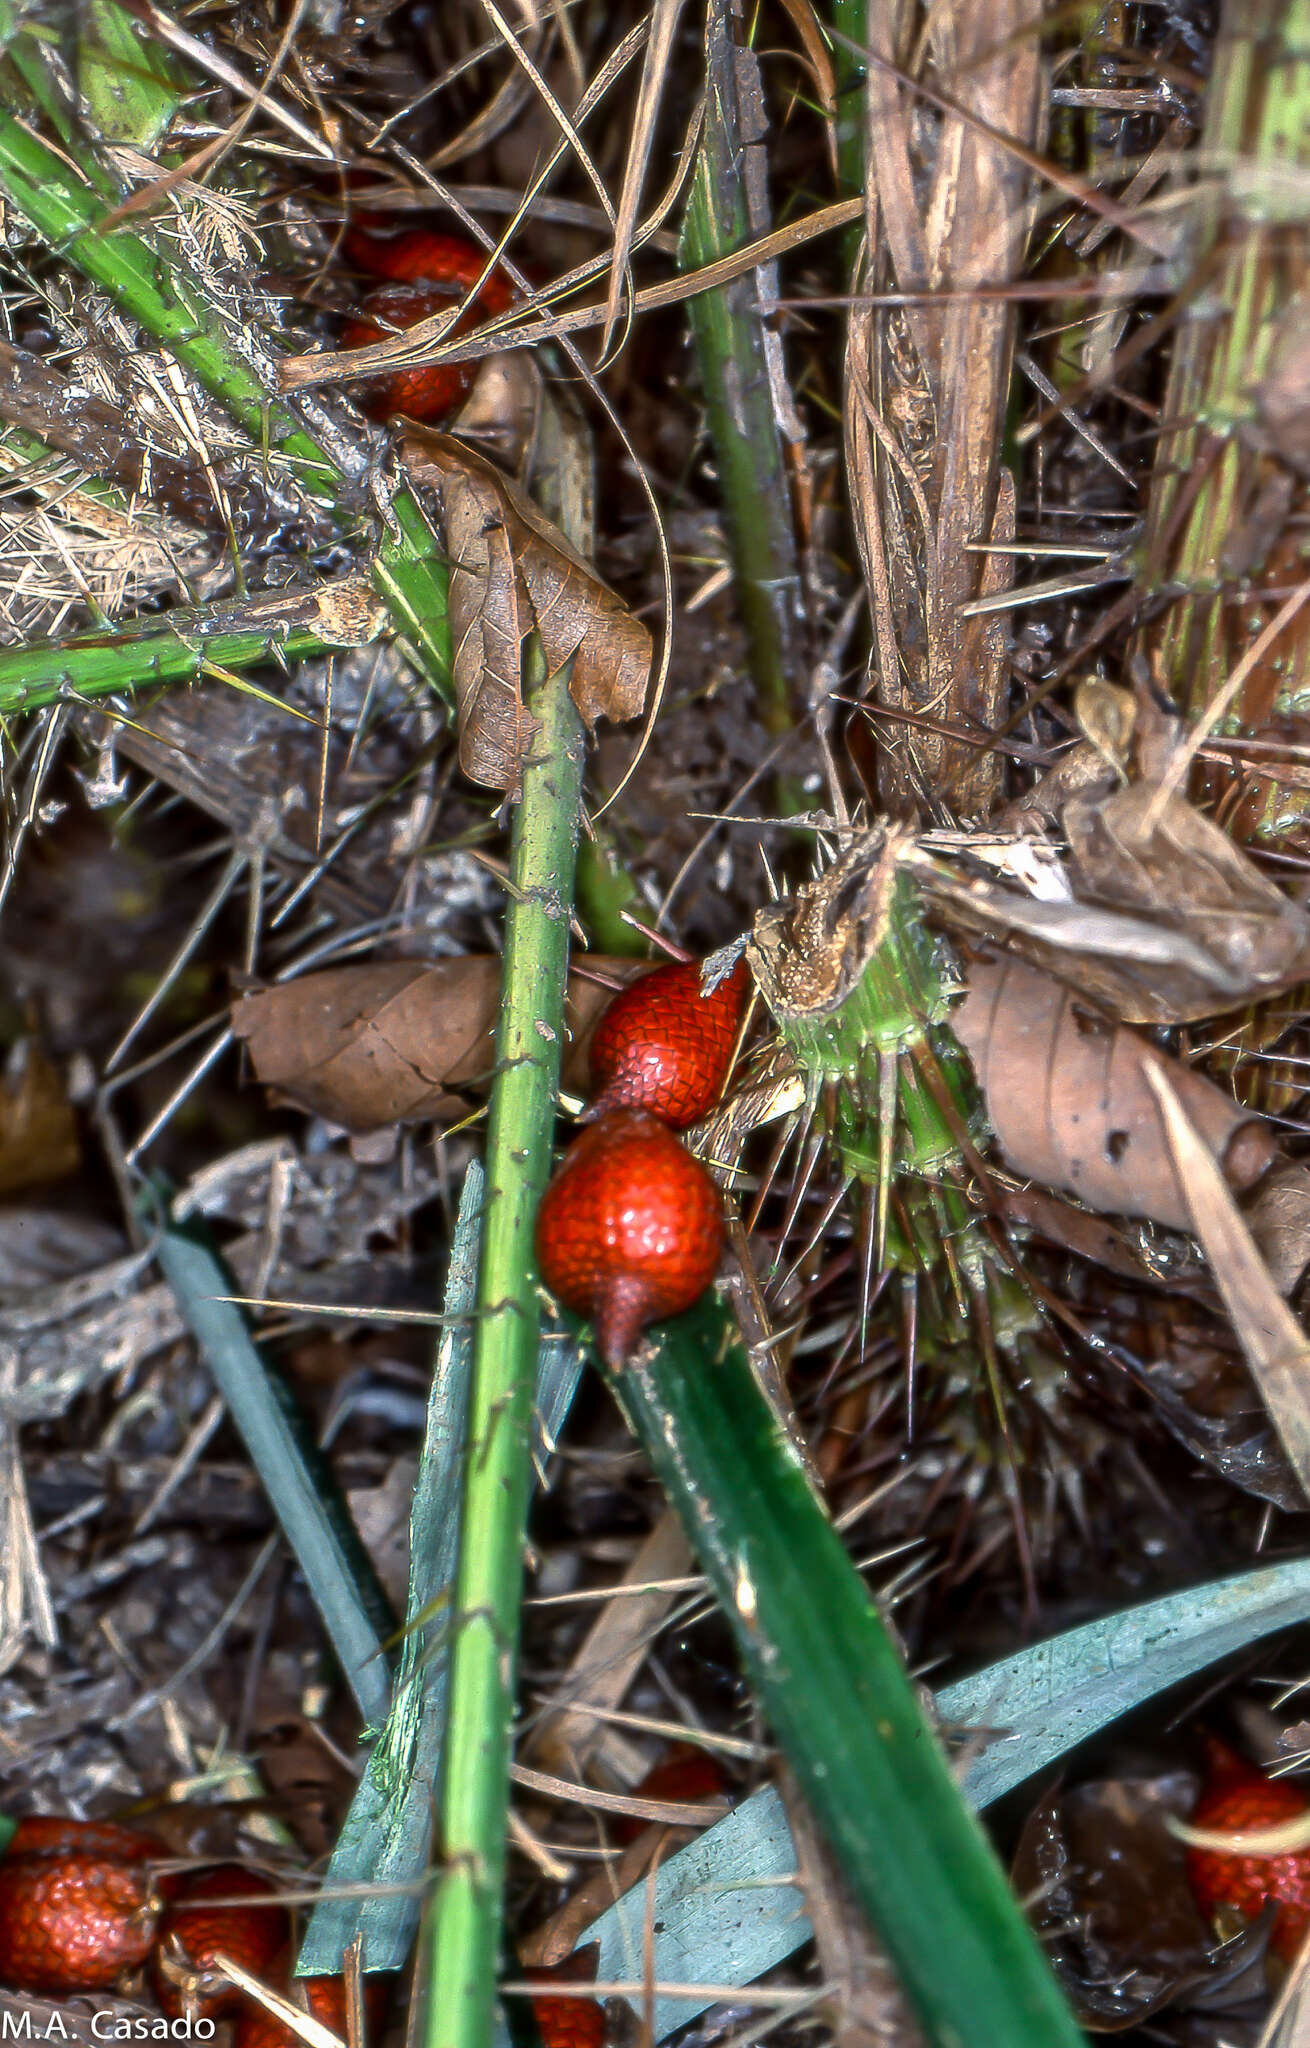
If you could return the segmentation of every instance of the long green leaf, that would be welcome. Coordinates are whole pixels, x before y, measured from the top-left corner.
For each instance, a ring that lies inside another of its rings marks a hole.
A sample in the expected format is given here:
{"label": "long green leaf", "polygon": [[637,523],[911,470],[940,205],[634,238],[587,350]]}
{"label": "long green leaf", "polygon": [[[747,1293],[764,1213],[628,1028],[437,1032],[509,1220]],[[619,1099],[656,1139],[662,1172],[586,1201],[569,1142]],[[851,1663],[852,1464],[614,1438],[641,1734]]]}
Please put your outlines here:
{"label": "long green leaf", "polygon": [[[937,1711],[967,1742],[959,1789],[980,1809],[997,1800],[1133,1708],[1272,1632],[1303,1624],[1310,1615],[1310,1560],[1297,1560],[1159,1598],[1041,1642],[939,1691]],[[794,1880],[797,1863],[782,1799],[767,1785],[661,1867],[649,1901],[643,1888],[618,1901],[583,1937],[599,1943],[598,1977],[616,1982],[641,1977],[646,1914],[655,1925],[653,1966],[657,1981],[748,1984],[783,1961],[812,1935]],[[655,2000],[655,2034],[660,2039],[696,2017],[712,2000],[694,1995]]]}
{"label": "long green leaf", "polygon": [[395,1627],[388,1603],[331,1475],[280,1372],[257,1350],[242,1310],[231,1297],[239,1291],[199,1224],[164,1224],[155,1255],[250,1456],[307,1583],[366,1724],[380,1726],[390,1703],[390,1674],[382,1644]]}
{"label": "long green leaf", "polygon": [[856,1896],[877,1929],[931,2040],[955,2048],[1072,2048],[1082,2037],[990,1845],[952,1780],[950,1768],[884,1624],[777,1422],[720,1303],[708,1302],[671,1324],[618,1378],[618,1397],[680,1517],[729,1623],[762,1708]]}

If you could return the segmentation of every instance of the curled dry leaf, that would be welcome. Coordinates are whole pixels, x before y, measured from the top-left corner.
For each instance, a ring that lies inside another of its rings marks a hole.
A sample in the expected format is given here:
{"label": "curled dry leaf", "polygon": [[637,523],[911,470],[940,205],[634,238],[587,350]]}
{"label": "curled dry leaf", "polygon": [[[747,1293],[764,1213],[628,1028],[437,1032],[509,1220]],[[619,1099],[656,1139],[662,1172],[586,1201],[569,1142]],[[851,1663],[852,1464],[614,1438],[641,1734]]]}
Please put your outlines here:
{"label": "curled dry leaf", "polygon": [[1196,1782],[1190,1773],[1176,1772],[1153,1779],[1107,1779],[1046,1793],[1026,1821],[1016,1852],[1013,1876],[1017,1891],[1032,1902],[1034,1920],[1058,1977],[1082,2024],[1097,2035],[1128,2031],[1172,2005],[1224,2009],[1257,1995],[1262,1988],[1260,1934],[1215,1949],[1187,1886],[1182,1847],[1170,1827],[1189,1810]]}
{"label": "curled dry leaf", "polygon": [[406,448],[411,473],[434,486],[442,504],[446,543],[453,564],[450,588],[461,768],[474,780],[513,793],[534,731],[521,695],[521,652],[523,640],[535,630],[552,673],[573,658],[570,693],[589,731],[602,716],[619,723],[639,717],[644,710],[652,660],[651,635],[562,535],[490,462],[447,434],[415,433]]}
{"label": "curled dry leaf", "polygon": [[[973,1061],[994,1131],[1009,1165],[1022,1176],[1077,1196],[1094,1210],[1144,1217],[1174,1229],[1191,1230],[1192,1212],[1145,1069],[1161,1059],[1138,1033],[1111,1023],[1062,983],[1016,959],[978,959],[970,968],[967,998],[953,1014],[952,1025]],[[1263,1122],[1242,1109],[1209,1080],[1176,1062],[1167,1062],[1175,1090],[1230,1183],[1240,1191],[1255,1185],[1276,1157],[1276,1147]]]}
{"label": "curled dry leaf", "polygon": [[1062,816],[1070,851],[1067,874],[1075,900],[1067,903],[1038,901],[915,850],[906,857],[936,915],[952,929],[1007,942],[1043,968],[1060,975],[1126,1022],[1168,1024],[1212,1016],[1310,979],[1310,916],[1267,881],[1250,857],[1190,804],[1153,783],[1141,782],[1106,796],[1082,794],[1066,804]]}
{"label": "curled dry leaf", "polygon": [[0,1196],[8,1196],[28,1188],[47,1185],[77,1170],[81,1159],[76,1117],[66,1095],[61,1076],[34,1041],[25,1039],[16,1047],[0,1084]]}
{"label": "curled dry leaf", "polygon": [[1247,1218],[1253,1237],[1280,1295],[1291,1296],[1302,1280],[1310,1261],[1310,1168],[1301,1160],[1270,1174],[1257,1191]]}
{"label": "curled dry leaf", "polygon": [[1185,1186],[1193,1233],[1200,1241],[1249,1369],[1304,1493],[1310,1499],[1310,1388],[1307,1384],[1307,1341],[1304,1333],[1279,1293],[1227,1183],[1164,1061],[1145,1062],[1142,1072],[1156,1099],[1181,1186]]}
{"label": "curled dry leaf", "polygon": [[[331,969],[244,994],[232,1006],[232,1030],[247,1046],[257,1079],[286,1099],[357,1134],[399,1122],[466,1114],[470,1097],[486,1087],[492,1070],[502,964],[498,956],[468,955],[434,961],[396,960]],[[564,1060],[564,1085],[581,1091],[586,1085],[587,1044],[592,1025],[617,986],[645,970],[647,962],[590,956],[586,971],[570,974],[567,1019],[572,1039]]]}

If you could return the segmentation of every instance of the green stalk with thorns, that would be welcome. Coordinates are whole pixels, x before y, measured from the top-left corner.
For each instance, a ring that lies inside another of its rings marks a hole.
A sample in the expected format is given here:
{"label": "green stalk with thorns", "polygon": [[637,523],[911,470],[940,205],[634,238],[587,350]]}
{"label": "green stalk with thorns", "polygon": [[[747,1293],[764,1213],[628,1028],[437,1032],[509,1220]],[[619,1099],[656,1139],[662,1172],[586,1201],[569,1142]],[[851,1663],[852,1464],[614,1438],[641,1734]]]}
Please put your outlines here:
{"label": "green stalk with thorns", "polygon": [[[1145,587],[1172,597],[1161,623],[1146,635],[1162,680],[1190,714],[1251,732],[1279,714],[1303,714],[1307,701],[1304,679],[1310,655],[1310,609],[1305,609],[1248,677],[1235,702],[1225,685],[1253,636],[1306,569],[1303,535],[1287,518],[1293,510],[1294,473],[1283,458],[1307,445],[1301,363],[1310,272],[1306,249],[1304,178],[1310,163],[1310,0],[1227,0],[1207,98],[1190,240],[1200,298],[1176,332],[1147,523]],[[1270,781],[1248,821],[1263,835],[1276,837],[1306,818],[1307,793]]]}
{"label": "green stalk with thorns", "polygon": [[[700,369],[708,424],[762,725],[774,739],[791,733],[802,710],[797,693],[804,674],[804,605],[787,472],[757,275],[749,274],[733,283],[691,298],[687,311]],[[730,0],[713,0],[708,10],[705,45],[708,86],[703,136],[694,171],[679,251],[683,270],[700,268],[730,254],[768,227],[750,214],[746,165],[760,143],[748,139],[743,79],[755,78],[753,54],[737,45],[737,11]]]}
{"label": "green stalk with thorns", "polygon": [[[104,168],[92,151],[93,172],[82,172],[38,137],[18,114],[0,110],[0,193],[52,250],[98,287],[172,355],[249,435],[253,446],[281,456],[310,496],[333,506],[347,531],[360,525],[355,501],[369,483],[369,447],[314,400],[286,399],[277,390],[276,349],[230,292],[222,304],[217,287],[200,275],[160,229],[148,235],[107,222]],[[451,701],[446,567],[428,519],[412,493],[400,491],[385,509],[387,529],[371,568],[372,579],[430,683]],[[11,64],[11,104],[23,105],[26,96]],[[11,54],[25,44],[21,36],[11,45]]]}

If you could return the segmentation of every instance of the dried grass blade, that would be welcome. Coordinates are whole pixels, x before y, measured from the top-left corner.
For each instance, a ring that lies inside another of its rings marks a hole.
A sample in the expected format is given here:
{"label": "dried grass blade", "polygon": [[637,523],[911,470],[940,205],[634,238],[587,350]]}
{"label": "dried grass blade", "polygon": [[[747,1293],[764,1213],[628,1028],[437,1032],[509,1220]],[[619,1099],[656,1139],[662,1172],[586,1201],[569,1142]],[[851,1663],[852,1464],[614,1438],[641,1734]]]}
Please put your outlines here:
{"label": "dried grass blade", "polygon": [[652,147],[655,124],[662,104],[671,51],[684,0],[656,0],[652,16],[617,214],[604,321],[598,350],[602,359],[608,350],[628,269],[638,212]]}
{"label": "dried grass blade", "polygon": [[1304,1491],[1310,1498],[1310,1343],[1276,1288],[1266,1265],[1208,1147],[1196,1131],[1164,1071],[1152,1062],[1145,1073],[1159,1104],[1166,1135],[1190,1203],[1194,1230],[1202,1245],[1254,1379],[1281,1442]]}

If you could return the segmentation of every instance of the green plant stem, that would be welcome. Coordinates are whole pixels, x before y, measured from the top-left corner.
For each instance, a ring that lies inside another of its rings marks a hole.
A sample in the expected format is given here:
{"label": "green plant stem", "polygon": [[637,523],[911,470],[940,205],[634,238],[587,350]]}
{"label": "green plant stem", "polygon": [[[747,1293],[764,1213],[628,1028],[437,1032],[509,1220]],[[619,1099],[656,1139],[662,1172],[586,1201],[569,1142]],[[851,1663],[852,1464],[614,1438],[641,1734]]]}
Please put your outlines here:
{"label": "green plant stem", "polygon": [[[856,49],[868,46],[867,0],[831,0],[830,13],[834,36],[834,84],[838,178],[842,194],[858,194],[864,190],[865,166],[865,129],[864,84],[866,68]],[[864,234],[859,224],[847,233],[847,248],[852,257]]]}
{"label": "green plant stem", "polygon": [[857,1898],[878,1931],[931,2040],[943,2048],[1070,2048],[1083,2039],[986,1837],[966,1806],[883,1621],[810,1487],[720,1303],[708,1302],[667,1326],[618,1378],[618,1396],[673,1504],[731,1627],[758,1699]]}
{"label": "green plant stem", "polygon": [[[688,315],[699,364],[707,417],[762,723],[773,736],[791,733],[800,709],[796,694],[803,677],[803,600],[787,474],[769,374],[757,279],[753,274],[689,300]],[[737,44],[732,0],[711,0],[706,27],[707,96],[703,137],[691,185],[678,258],[685,272],[731,254],[769,224],[750,218],[743,165],[748,142],[738,92],[755,59]]]}
{"label": "green plant stem", "polygon": [[[1310,275],[1300,187],[1310,166],[1310,0],[1226,0],[1216,46],[1201,147],[1214,182],[1197,188],[1190,249],[1203,277],[1197,302],[1177,327],[1147,519],[1145,584],[1150,591],[1175,593],[1161,624],[1146,632],[1153,667],[1184,708],[1203,717],[1259,629],[1305,570],[1304,536],[1283,511],[1270,526],[1270,506],[1295,508],[1283,439],[1289,433],[1299,448],[1304,426],[1261,420],[1263,395],[1286,389],[1303,337]],[[1248,677],[1231,722],[1249,731],[1306,709],[1310,616],[1303,612]],[[1306,821],[1307,792],[1272,777],[1237,824],[1275,836]]]}
{"label": "green plant stem", "polygon": [[[96,189],[10,113],[0,111],[0,191],[56,252],[113,297],[114,303],[168,349],[247,432],[256,446],[268,446],[292,463],[306,488],[355,520],[349,501],[365,482],[369,459],[367,442],[338,425],[330,411],[316,400],[286,399],[276,393],[276,351],[234,300],[231,312],[220,312],[180,255],[126,228],[103,232],[104,200]],[[417,499],[403,491],[391,501],[392,530],[386,534],[372,569],[375,584],[432,685],[451,701],[447,576],[437,540]]]}
{"label": "green plant stem", "polygon": [[486,1158],[487,1184],[458,1565],[454,1588],[450,1704],[439,1828],[440,1879],[433,1914],[426,2048],[489,2048],[499,1953],[516,1643],[529,1472],[529,1439],[540,1314],[532,1241],[536,1210],[549,1173],[558,1081],[584,746],[583,727],[568,692],[568,668],[542,680],[528,700],[540,724],[514,824],[500,1019]]}
{"label": "green plant stem", "polygon": [[278,658],[287,662],[320,654],[331,644],[321,633],[294,625],[266,624],[224,628],[218,614],[232,615],[233,606],[226,605],[144,619],[116,634],[98,633],[0,650],[0,718],[12,717],[64,699],[101,697],[197,680],[221,672],[240,672]]}

